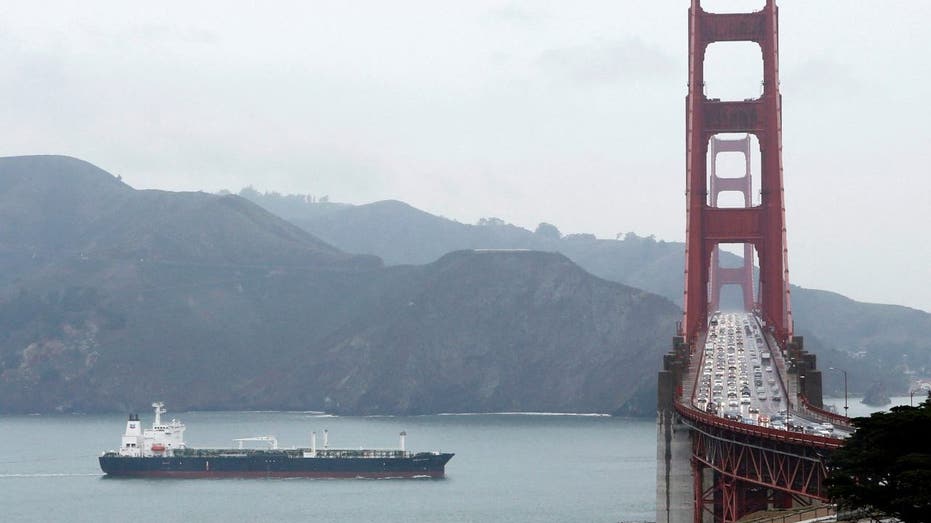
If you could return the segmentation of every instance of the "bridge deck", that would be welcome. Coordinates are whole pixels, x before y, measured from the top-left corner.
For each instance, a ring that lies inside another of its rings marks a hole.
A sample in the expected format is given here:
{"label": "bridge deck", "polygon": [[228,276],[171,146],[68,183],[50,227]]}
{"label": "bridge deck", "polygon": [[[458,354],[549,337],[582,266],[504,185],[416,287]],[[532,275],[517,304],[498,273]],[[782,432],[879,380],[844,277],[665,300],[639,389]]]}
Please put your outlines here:
{"label": "bridge deck", "polygon": [[780,347],[762,327],[759,319],[751,313],[720,313],[713,316],[707,331],[700,339],[691,357],[688,373],[683,377],[683,392],[680,405],[693,412],[683,412],[686,416],[724,426],[735,424],[740,428],[762,436],[804,441],[831,447],[839,446],[839,442],[831,441],[849,436],[851,430],[843,418],[827,416],[796,401],[795,390],[786,372],[786,364]]}

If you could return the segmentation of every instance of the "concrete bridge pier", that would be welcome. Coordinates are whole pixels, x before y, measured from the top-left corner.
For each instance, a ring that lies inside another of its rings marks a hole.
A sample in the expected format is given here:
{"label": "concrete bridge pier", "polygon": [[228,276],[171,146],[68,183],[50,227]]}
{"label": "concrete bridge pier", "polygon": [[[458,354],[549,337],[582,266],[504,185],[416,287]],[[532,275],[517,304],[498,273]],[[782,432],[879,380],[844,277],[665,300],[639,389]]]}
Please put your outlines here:
{"label": "concrete bridge pier", "polygon": [[657,432],[657,508],[656,523],[694,523],[695,504],[693,494],[692,452],[690,430],[681,420],[674,407],[675,403],[682,392],[682,375],[687,369],[689,358],[689,347],[680,336],[673,340],[673,351],[664,356],[664,367],[658,377]]}
{"label": "concrete bridge pier", "polygon": [[802,336],[794,336],[788,344],[786,353],[788,357],[787,374],[788,374],[787,387],[793,406],[800,408],[801,406],[795,404],[796,395],[804,396],[811,406],[823,409],[822,380],[822,373],[817,368],[817,359],[815,354],[808,353],[804,348],[804,341]]}

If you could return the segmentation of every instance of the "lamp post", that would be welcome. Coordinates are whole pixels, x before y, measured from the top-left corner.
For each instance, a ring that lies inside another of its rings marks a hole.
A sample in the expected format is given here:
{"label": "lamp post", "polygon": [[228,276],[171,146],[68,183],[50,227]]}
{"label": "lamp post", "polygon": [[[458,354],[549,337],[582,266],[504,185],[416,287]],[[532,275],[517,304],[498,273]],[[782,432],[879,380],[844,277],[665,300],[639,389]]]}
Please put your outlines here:
{"label": "lamp post", "polygon": [[842,372],[844,376],[844,394],[845,404],[844,402],[845,417],[849,418],[848,413],[848,406],[847,377],[847,371],[845,370],[832,367],[829,367],[829,370],[833,370]]}

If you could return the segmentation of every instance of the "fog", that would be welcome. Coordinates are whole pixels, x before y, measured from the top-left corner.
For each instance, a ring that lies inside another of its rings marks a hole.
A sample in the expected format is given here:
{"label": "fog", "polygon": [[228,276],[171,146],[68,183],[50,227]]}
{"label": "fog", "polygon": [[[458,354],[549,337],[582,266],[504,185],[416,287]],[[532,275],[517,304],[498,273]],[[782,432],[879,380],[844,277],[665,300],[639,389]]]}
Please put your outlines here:
{"label": "fog", "polygon": [[[686,84],[688,1],[415,1],[169,2],[8,2],[0,8],[0,51],[5,67],[2,155],[67,154],[95,163],[137,188],[216,191],[252,185],[261,190],[329,195],[332,200],[361,203],[394,197],[436,214],[469,223],[490,215],[532,229],[541,220],[556,224],[563,232],[592,232],[607,239],[627,230],[680,242],[684,237],[684,102]],[[782,0],[780,14],[785,178],[791,281],[799,285],[837,291],[860,300],[903,304],[931,311],[931,244],[925,239],[931,211],[928,93],[931,3],[922,1]],[[760,86],[752,46],[717,50],[709,60],[708,89],[739,96]]]}

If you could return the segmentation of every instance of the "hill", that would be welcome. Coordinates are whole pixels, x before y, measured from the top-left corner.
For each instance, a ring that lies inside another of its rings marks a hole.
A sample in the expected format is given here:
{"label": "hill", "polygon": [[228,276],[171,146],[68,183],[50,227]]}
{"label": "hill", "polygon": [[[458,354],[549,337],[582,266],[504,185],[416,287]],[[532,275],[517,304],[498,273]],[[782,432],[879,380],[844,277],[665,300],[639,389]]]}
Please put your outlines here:
{"label": "hill", "polygon": [[679,314],[675,306],[660,297],[591,276],[561,255],[537,252],[490,252],[458,251],[424,267],[399,267],[389,271],[380,289],[369,296],[363,313],[328,338],[325,353],[265,382],[277,385],[280,380],[294,380],[295,388],[309,376],[319,377],[300,398],[277,397],[273,390],[262,388],[256,392],[278,404],[313,405],[333,411],[374,414],[379,413],[483,412],[512,411],[616,412],[642,388],[652,388],[652,375],[664,350],[665,326]]}
{"label": "hill", "polygon": [[[322,209],[311,203],[279,209],[283,217],[344,250],[381,256],[388,264],[417,264],[433,260],[452,250],[468,248],[518,248],[560,252],[589,272],[604,279],[647,290],[681,304],[684,264],[682,243],[658,241],[629,234],[618,240],[597,239],[591,235],[581,234],[562,236],[554,226],[543,224],[534,232],[492,219],[477,225],[464,224],[418,210],[402,202],[385,201],[359,206],[343,205]],[[913,372],[920,376],[931,376],[931,314],[902,306],[861,303],[831,292],[792,286],[792,298],[797,333],[807,338],[807,346],[819,354],[822,369],[833,366],[849,371],[851,392],[863,393],[873,381],[880,379],[894,392],[907,392],[907,375]],[[841,373],[825,372],[826,391],[842,395],[843,383]],[[274,208],[278,197],[254,193],[247,195],[258,204]],[[740,265],[738,257],[728,254],[722,257],[722,264]]]}
{"label": "hill", "polygon": [[0,209],[6,226],[0,232],[2,279],[0,283],[0,412],[135,410],[161,398],[177,409],[320,409],[348,414],[502,410],[558,410],[614,412],[652,388],[650,382],[666,345],[666,327],[678,315],[676,306],[660,297],[592,276],[558,253],[456,252],[423,266],[383,267],[378,258],[347,253],[237,196],[136,190],[88,163],[65,157],[0,158]]}
{"label": "hill", "polygon": [[348,255],[242,198],[201,193],[173,193],[161,191],[136,191],[115,177],[81,160],[57,156],[30,156],[0,159],[0,243],[4,246],[0,263],[12,263],[16,267],[4,267],[6,275],[30,271],[45,264],[77,259],[144,260],[168,262],[226,263],[243,265],[272,263],[292,265],[353,262],[378,265],[376,258]]}

